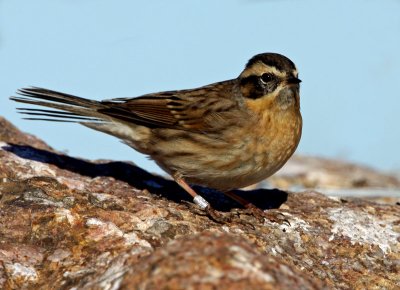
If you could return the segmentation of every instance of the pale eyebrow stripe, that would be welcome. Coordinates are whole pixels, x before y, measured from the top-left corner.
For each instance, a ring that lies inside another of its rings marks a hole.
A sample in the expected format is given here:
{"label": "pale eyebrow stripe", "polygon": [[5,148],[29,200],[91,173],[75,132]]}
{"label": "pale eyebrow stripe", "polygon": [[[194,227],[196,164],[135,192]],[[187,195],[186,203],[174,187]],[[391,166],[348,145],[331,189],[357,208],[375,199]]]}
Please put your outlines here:
{"label": "pale eyebrow stripe", "polygon": [[260,61],[255,63],[250,67],[244,70],[240,76],[240,77],[245,78],[253,75],[258,76],[260,76],[265,73],[271,73],[279,77],[283,78],[287,75],[283,72],[279,71],[276,67],[270,66],[265,65],[263,62]]}

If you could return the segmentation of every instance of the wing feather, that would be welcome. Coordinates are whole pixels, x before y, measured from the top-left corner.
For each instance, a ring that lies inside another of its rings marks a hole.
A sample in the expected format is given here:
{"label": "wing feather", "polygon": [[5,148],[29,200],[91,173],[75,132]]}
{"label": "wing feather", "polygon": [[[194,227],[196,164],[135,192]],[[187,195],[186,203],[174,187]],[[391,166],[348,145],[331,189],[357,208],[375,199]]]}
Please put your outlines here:
{"label": "wing feather", "polygon": [[114,118],[143,125],[154,128],[163,127],[184,130],[195,130],[206,131],[214,129],[213,119],[220,120],[224,113],[238,106],[235,100],[232,96],[232,80],[230,81],[222,82],[191,90],[179,91],[172,91],[146,95],[140,97],[129,99],[121,99],[109,100],[101,102],[102,106],[98,111],[103,114],[108,115]]}

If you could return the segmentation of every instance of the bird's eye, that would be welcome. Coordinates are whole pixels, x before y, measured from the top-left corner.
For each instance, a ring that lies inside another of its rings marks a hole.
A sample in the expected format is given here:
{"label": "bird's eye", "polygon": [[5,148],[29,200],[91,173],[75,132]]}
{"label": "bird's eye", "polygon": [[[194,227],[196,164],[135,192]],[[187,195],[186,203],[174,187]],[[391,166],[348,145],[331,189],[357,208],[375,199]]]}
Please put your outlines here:
{"label": "bird's eye", "polygon": [[260,78],[263,83],[265,84],[274,80],[274,75],[273,75],[269,73],[264,73]]}

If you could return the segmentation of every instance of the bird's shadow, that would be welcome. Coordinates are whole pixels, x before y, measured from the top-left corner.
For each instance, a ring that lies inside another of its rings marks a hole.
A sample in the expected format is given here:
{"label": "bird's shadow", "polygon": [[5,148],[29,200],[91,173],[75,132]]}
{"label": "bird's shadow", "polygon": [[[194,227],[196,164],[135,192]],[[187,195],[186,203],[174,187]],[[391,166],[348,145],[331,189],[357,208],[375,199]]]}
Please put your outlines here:
{"label": "bird's shadow", "polygon": [[[107,177],[112,177],[117,180],[123,181],[138,189],[146,189],[150,192],[176,202],[181,202],[182,200],[191,201],[191,197],[173,181],[150,173],[128,162],[114,161],[103,163],[95,163],[40,149],[35,148],[28,145],[7,144],[1,148],[21,158],[48,164],[54,165],[61,169],[67,170],[81,175],[93,178],[102,176]],[[288,196],[287,192],[276,189],[258,189],[249,191],[237,190],[233,192],[262,209],[268,209],[277,208],[286,201]],[[243,207],[220,192],[212,189],[199,186],[193,186],[193,189],[211,203],[214,208],[221,211],[228,211],[234,208]]]}

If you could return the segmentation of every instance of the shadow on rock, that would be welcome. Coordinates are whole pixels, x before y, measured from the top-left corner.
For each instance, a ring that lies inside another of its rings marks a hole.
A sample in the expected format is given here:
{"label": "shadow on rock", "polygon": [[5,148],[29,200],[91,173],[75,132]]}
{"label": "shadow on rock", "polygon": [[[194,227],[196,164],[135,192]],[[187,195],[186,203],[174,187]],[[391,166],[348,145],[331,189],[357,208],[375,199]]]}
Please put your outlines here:
{"label": "shadow on rock", "polygon": [[[125,182],[138,189],[146,189],[152,193],[180,203],[183,200],[192,201],[191,197],[173,181],[150,173],[128,162],[113,161],[104,163],[95,163],[36,148],[26,145],[9,144],[1,149],[10,152],[21,158],[54,165],[61,169],[70,171],[85,176],[93,178],[98,177],[111,177],[117,180]],[[268,209],[277,208],[287,200],[288,193],[277,189],[258,189],[250,191],[234,190],[235,193],[262,209]],[[241,205],[227,197],[220,192],[213,189],[197,186],[193,186],[194,190],[200,194],[211,203],[214,208],[221,211],[228,211],[234,208],[240,208]]]}

